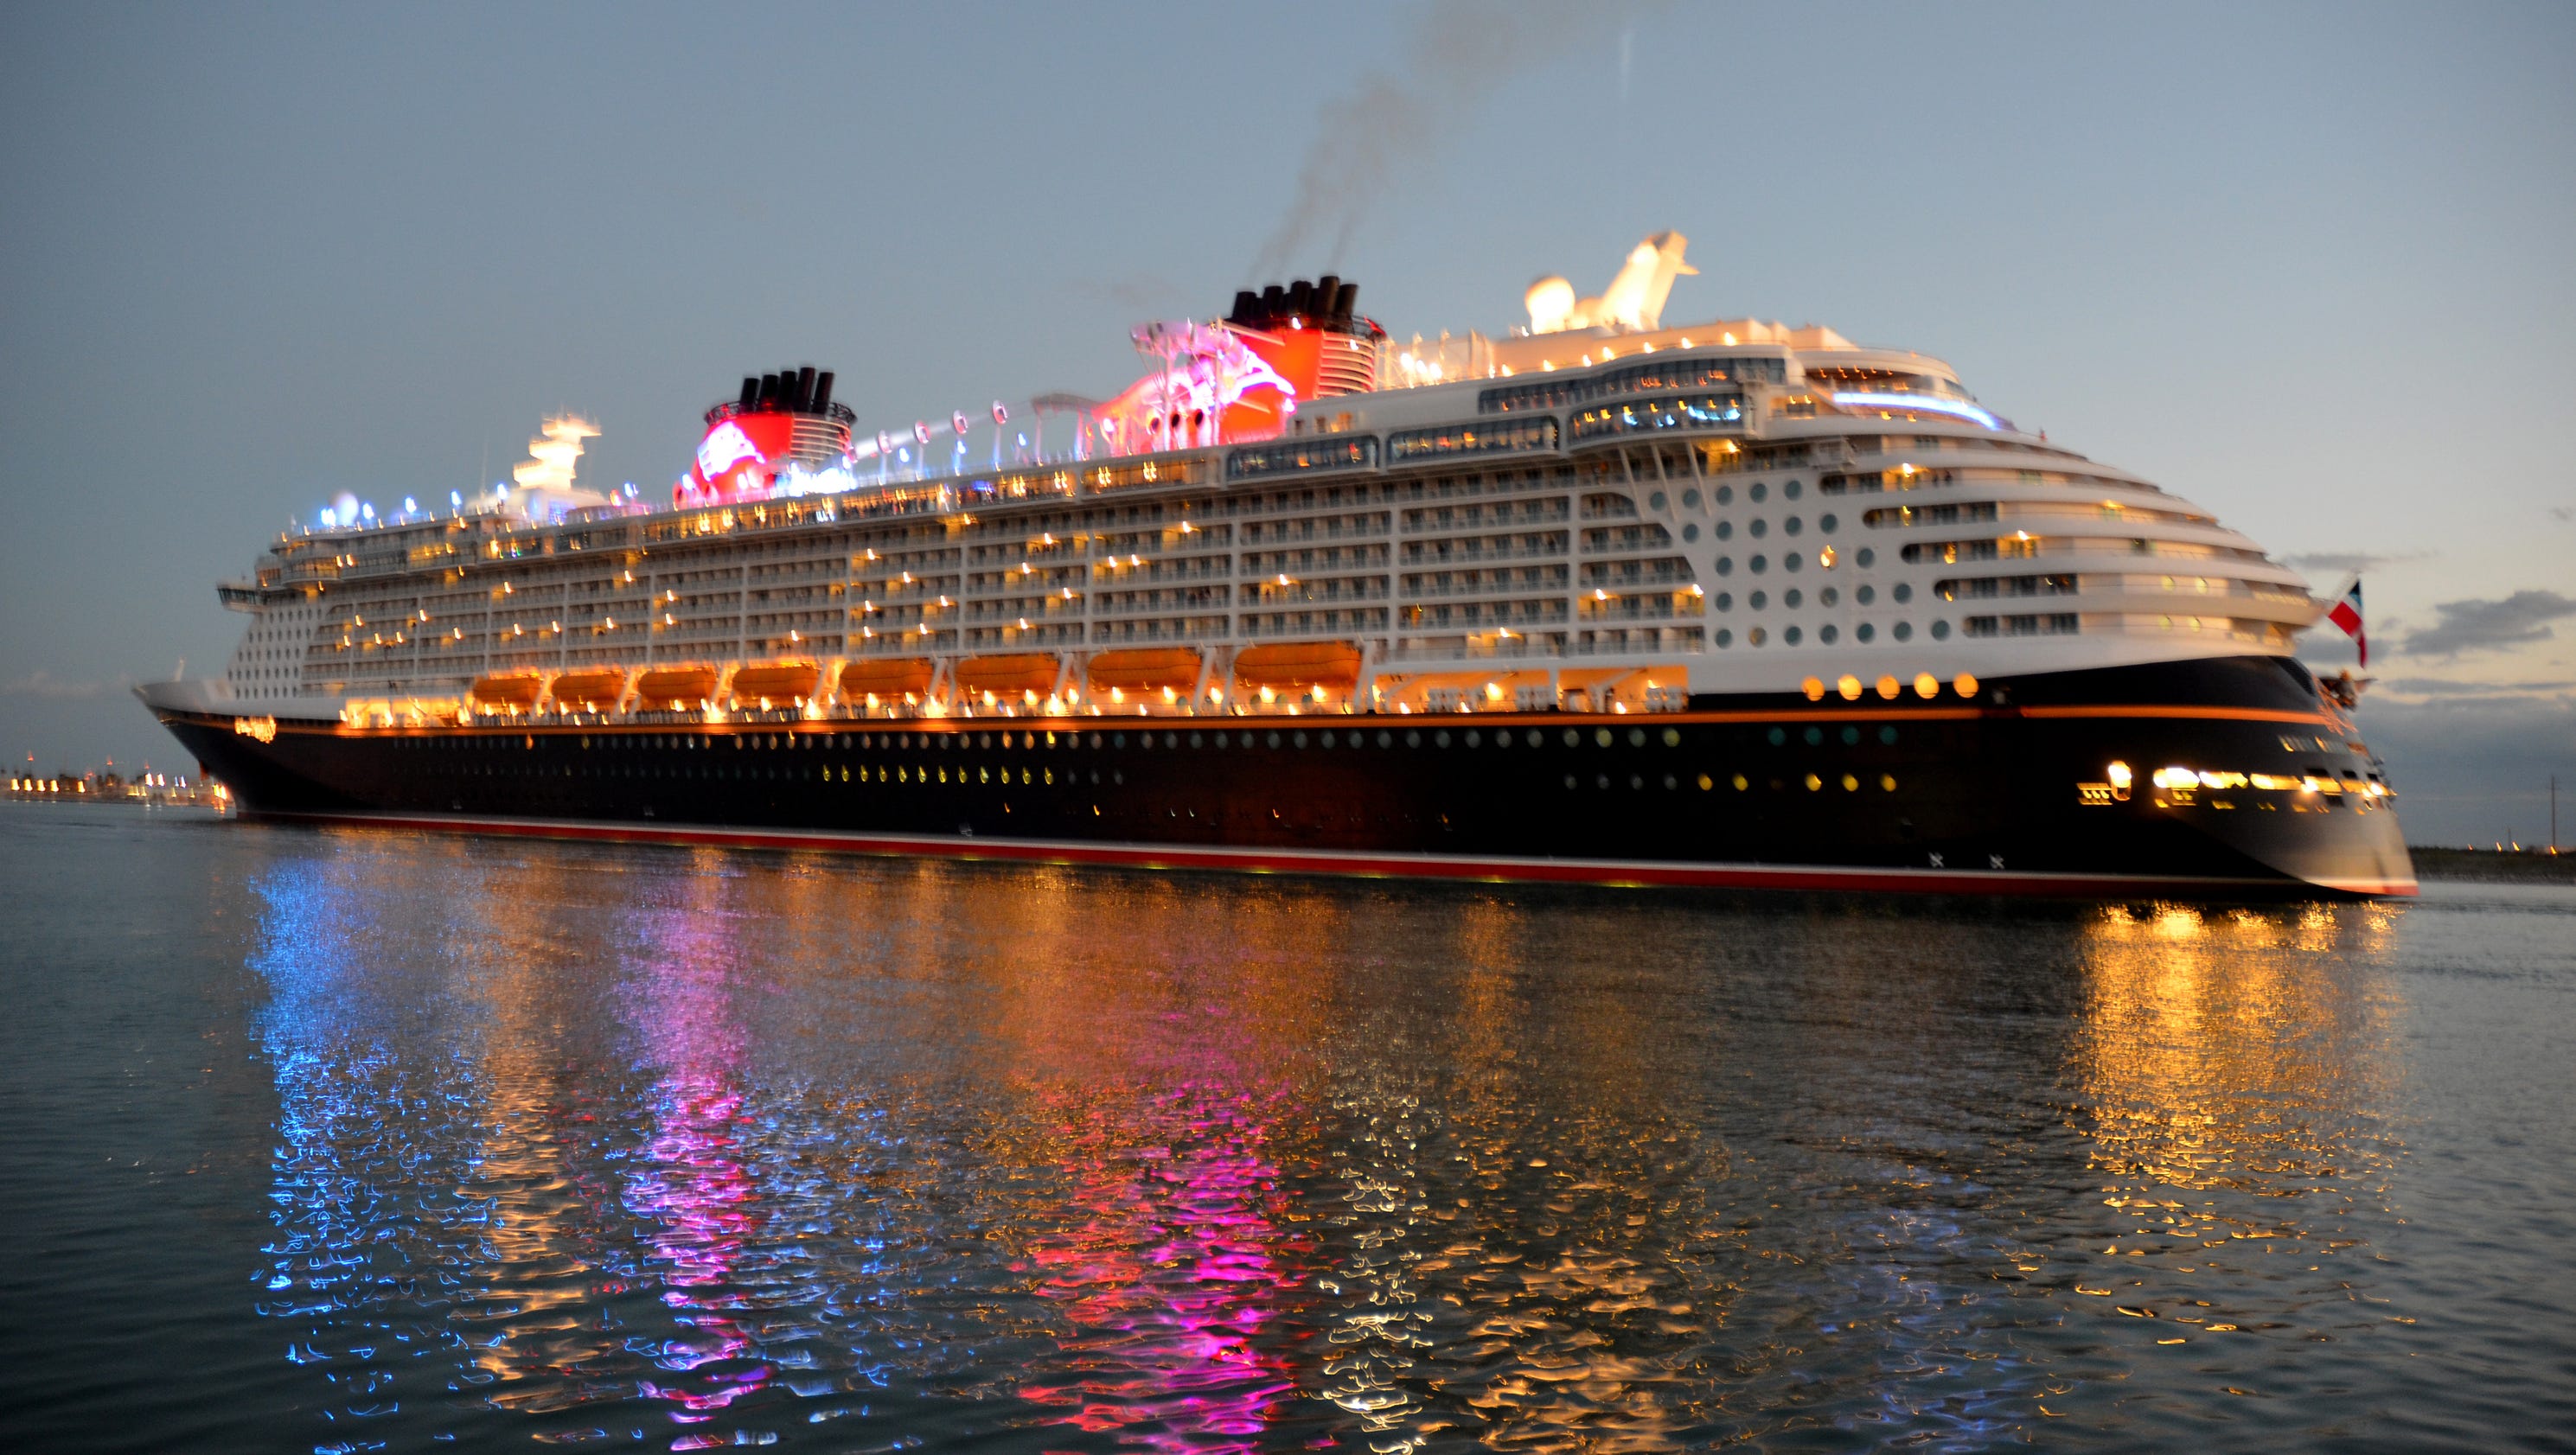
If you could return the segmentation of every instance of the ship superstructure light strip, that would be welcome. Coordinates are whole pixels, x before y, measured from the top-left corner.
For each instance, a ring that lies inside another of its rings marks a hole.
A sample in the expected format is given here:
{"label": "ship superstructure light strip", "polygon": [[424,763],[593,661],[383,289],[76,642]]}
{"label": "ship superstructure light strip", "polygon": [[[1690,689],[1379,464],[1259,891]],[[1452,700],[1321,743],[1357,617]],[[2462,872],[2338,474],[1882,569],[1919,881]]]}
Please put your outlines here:
{"label": "ship superstructure light strip", "polygon": [[1940,413],[1973,421],[1990,430],[2001,430],[2003,426],[1996,416],[1974,404],[1921,395],[1866,392],[1836,392],[1831,399],[1838,408],[1857,409],[1900,409]]}

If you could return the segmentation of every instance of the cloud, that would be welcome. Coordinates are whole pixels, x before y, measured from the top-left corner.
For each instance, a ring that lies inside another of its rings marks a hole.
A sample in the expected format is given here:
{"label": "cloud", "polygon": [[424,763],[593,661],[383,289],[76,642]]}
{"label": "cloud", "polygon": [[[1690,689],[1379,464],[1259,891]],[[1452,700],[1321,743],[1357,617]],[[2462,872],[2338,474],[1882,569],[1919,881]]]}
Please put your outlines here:
{"label": "cloud", "polygon": [[2418,552],[2395,554],[2379,554],[2363,552],[2318,552],[2284,556],[2283,563],[2297,568],[2336,571],[2364,572],[2384,566],[2409,563],[2430,558],[2431,552]]}
{"label": "cloud", "polygon": [[9,683],[5,690],[11,694],[48,700],[77,700],[95,697],[103,691],[106,684],[96,681],[66,681],[54,678],[47,670],[39,669]]}
{"label": "cloud", "polygon": [[1289,206],[1253,261],[1249,282],[1268,283],[1319,238],[1327,244],[1323,266],[1336,267],[1361,217],[1395,193],[1391,183],[1402,166],[1433,155],[1451,134],[1468,124],[1513,75],[1593,43],[1621,17],[1662,8],[1640,3],[1553,6],[1520,11],[1471,0],[1435,0],[1421,7],[1397,48],[1399,59],[1395,69],[1371,68],[1322,106],[1319,129],[1302,162]]}
{"label": "cloud", "polygon": [[2444,678],[2404,677],[2383,680],[2378,686],[2389,692],[2415,696],[2458,698],[2506,698],[2545,701],[2576,689],[2576,680],[2495,682],[2478,682]]}
{"label": "cloud", "polygon": [[2520,645],[2552,638],[2551,621],[2576,614],[2576,600],[2551,591],[2524,590],[2496,600],[2473,599],[2436,604],[2439,620],[2434,626],[2409,633],[2403,640],[2403,650],[2412,655],[2443,656]]}

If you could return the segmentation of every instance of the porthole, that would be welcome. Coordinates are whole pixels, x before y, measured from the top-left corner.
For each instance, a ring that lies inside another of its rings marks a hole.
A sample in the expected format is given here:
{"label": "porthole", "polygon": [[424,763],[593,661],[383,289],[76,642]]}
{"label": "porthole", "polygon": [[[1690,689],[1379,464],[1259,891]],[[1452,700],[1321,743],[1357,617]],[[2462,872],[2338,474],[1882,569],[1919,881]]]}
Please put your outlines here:
{"label": "porthole", "polygon": [[1255,746],[1255,735],[1252,731],[1246,730],[1240,734],[1239,745],[1246,750]]}
{"label": "porthole", "polygon": [[1839,601],[1839,593],[1837,588],[1827,587],[1820,590],[1818,599],[1821,606],[1828,608],[1836,606]]}
{"label": "porthole", "polygon": [[1797,588],[1792,588],[1784,593],[1782,601],[1785,608],[1794,610],[1802,606],[1804,602],[1802,593]]}
{"label": "porthole", "polygon": [[1271,749],[1277,749],[1282,745],[1282,735],[1276,731],[1272,731],[1266,734],[1266,746]]}
{"label": "porthole", "polygon": [[1320,737],[1320,747],[1331,750],[1336,744],[1336,734],[1330,730],[1325,730]]}
{"label": "porthole", "polygon": [[1767,521],[1762,518],[1756,518],[1749,523],[1747,528],[1750,535],[1758,539],[1763,537],[1767,534],[1768,528]]}
{"label": "porthole", "polygon": [[1865,644],[1873,640],[1874,634],[1874,627],[1872,623],[1863,622],[1855,627],[1855,641]]}
{"label": "porthole", "polygon": [[1934,640],[1946,640],[1950,634],[1950,622],[1946,619],[1935,620],[1930,629],[1930,634]]}
{"label": "porthole", "polygon": [[[1119,749],[1124,749],[1127,745],[1127,736],[1123,731],[1112,734],[1112,746]],[[1276,746],[1276,737],[1274,733],[1272,746]]]}
{"label": "porthole", "polygon": [[1610,729],[1604,727],[1596,730],[1594,737],[1596,745],[1603,748],[1611,746],[1613,739],[1613,735]]}
{"label": "porthole", "polygon": [[988,732],[981,735],[977,745],[985,750],[994,747],[993,735]]}
{"label": "porthole", "polygon": [[1855,554],[1855,563],[1862,568],[1868,568],[1874,565],[1875,557],[1874,549],[1869,547],[1862,547]]}
{"label": "porthole", "polygon": [[1733,604],[1731,593],[1725,592],[1719,592],[1714,598],[1715,609],[1721,612],[1731,611]]}
{"label": "porthole", "polygon": [[1451,734],[1446,730],[1437,730],[1433,736],[1433,743],[1436,748],[1448,748],[1451,743]]}
{"label": "porthole", "polygon": [[1717,573],[1721,576],[1731,575],[1734,564],[1731,557],[1722,556],[1717,559],[1715,564]]}
{"label": "porthole", "polygon": [[1307,735],[1303,730],[1295,732],[1292,736],[1292,746],[1297,749],[1304,749],[1307,745]]}
{"label": "porthole", "polygon": [[1392,733],[1381,729],[1376,735],[1376,746],[1382,749],[1391,748],[1393,741]]}
{"label": "porthole", "polygon": [[1821,727],[1809,726],[1803,730],[1802,735],[1803,741],[1810,746],[1820,746],[1823,741],[1823,731]]}
{"label": "porthole", "polygon": [[1565,775],[1564,782],[1564,787],[1570,791],[1576,790],[1578,786],[1577,780],[1574,775]]}
{"label": "porthole", "polygon": [[1645,781],[1642,775],[1632,775],[1629,781],[1632,791],[1641,791],[1645,785]]}
{"label": "porthole", "polygon": [[1749,787],[1749,779],[1741,773],[1732,776],[1730,783],[1734,790],[1740,792],[1746,791]]}
{"label": "porthole", "polygon": [[1820,790],[1822,786],[1822,780],[1819,774],[1810,773],[1805,775],[1803,781],[1806,788],[1812,792]]}
{"label": "porthole", "polygon": [[1783,638],[1785,645],[1794,646],[1799,644],[1802,638],[1802,629],[1798,626],[1793,624],[1784,629]]}
{"label": "porthole", "polygon": [[1893,587],[1891,594],[1893,600],[1901,604],[1911,601],[1913,593],[1910,583],[1900,582]]}
{"label": "porthole", "polygon": [[1803,523],[1800,517],[1793,515],[1785,519],[1783,527],[1786,534],[1796,536],[1802,533]]}
{"label": "porthole", "polygon": [[1863,606],[1872,604],[1875,597],[1874,587],[1864,584],[1855,589],[1854,598],[1857,603]]}
{"label": "porthole", "polygon": [[1700,491],[1695,487],[1684,490],[1681,498],[1685,508],[1693,510],[1700,508],[1702,502]]}
{"label": "porthole", "polygon": [[1164,747],[1169,748],[1177,748],[1179,744],[1179,735],[1175,732],[1167,732],[1164,736]]}
{"label": "porthole", "polygon": [[1716,632],[1714,639],[1717,646],[1722,650],[1732,646],[1732,634],[1730,630],[1722,628]]}
{"label": "porthole", "polygon": [[1407,732],[1405,736],[1405,743],[1408,748],[1419,748],[1421,744],[1421,733],[1417,730]]}
{"label": "porthole", "polygon": [[1578,745],[1580,740],[1580,734],[1578,730],[1572,728],[1568,728],[1562,731],[1562,743],[1568,747],[1574,747]]}
{"label": "porthole", "polygon": [[[1893,745],[1898,739],[1898,729],[1891,725],[1880,727],[1877,734],[1878,740],[1882,745]],[[1882,692],[1882,696],[1893,696],[1893,693]],[[1891,685],[1894,679],[1889,679]]]}
{"label": "porthole", "polygon": [[1804,560],[1802,554],[1798,552],[1788,552],[1783,559],[1783,569],[1792,572],[1797,572],[1803,568]]}
{"label": "porthole", "polygon": [[1768,568],[1768,561],[1766,556],[1757,554],[1750,558],[1749,567],[1754,573],[1759,574],[1766,572]]}
{"label": "porthole", "polygon": [[1838,638],[1838,627],[1832,624],[1826,624],[1819,628],[1818,636],[1821,643],[1827,645],[1834,645]]}
{"label": "porthole", "polygon": [[1192,732],[1189,738],[1189,745],[1193,750],[1204,747],[1204,735],[1199,732]]}
{"label": "porthole", "polygon": [[1711,791],[1715,785],[1712,776],[1704,773],[1699,775],[1696,780],[1697,787],[1703,791]]}
{"label": "porthole", "polygon": [[1695,542],[1699,537],[1700,532],[1699,527],[1695,522],[1683,525],[1682,536],[1685,542]]}
{"label": "porthole", "polygon": [[1832,513],[1826,513],[1821,516],[1818,523],[1820,533],[1829,535],[1834,533],[1838,527],[1838,517]]}
{"label": "porthole", "polygon": [[1645,745],[1647,735],[1642,727],[1632,727],[1628,733],[1628,741],[1631,747],[1641,747]]}
{"label": "porthole", "polygon": [[1856,746],[1860,740],[1860,729],[1856,726],[1845,726],[1840,730],[1839,737],[1843,744],[1847,746]]}
{"label": "porthole", "polygon": [[1767,609],[1768,599],[1767,593],[1761,590],[1756,590],[1748,597],[1748,603],[1751,609],[1757,611]]}
{"label": "porthole", "polygon": [[1799,499],[1802,493],[1802,482],[1792,478],[1783,485],[1783,494],[1785,498],[1792,500]]}
{"label": "porthole", "polygon": [[1479,731],[1471,729],[1464,734],[1464,745],[1470,748],[1482,746],[1482,739]]}
{"label": "porthole", "polygon": [[1731,504],[1733,500],[1733,490],[1731,486],[1722,485],[1714,489],[1713,497],[1716,504],[1722,506]]}
{"label": "porthole", "polygon": [[1749,630],[1746,639],[1748,646],[1759,648],[1766,644],[1767,634],[1764,628],[1758,626]]}
{"label": "porthole", "polygon": [[1507,729],[1495,731],[1494,743],[1497,748],[1507,748],[1512,745],[1513,737],[1511,732]]}
{"label": "porthole", "polygon": [[1879,785],[1883,791],[1893,793],[1897,786],[1896,780],[1892,775],[1882,774],[1879,779]]}
{"label": "porthole", "polygon": [[1662,491],[1658,490],[1650,494],[1648,503],[1650,508],[1656,511],[1664,511],[1667,507],[1667,495]]}
{"label": "porthole", "polygon": [[1748,497],[1751,501],[1758,503],[1764,501],[1767,497],[1767,487],[1765,483],[1757,482],[1749,486]]}
{"label": "porthole", "polygon": [[1846,773],[1840,779],[1842,788],[1847,792],[1856,791],[1859,786],[1859,779],[1854,775]]}
{"label": "porthole", "polygon": [[1676,747],[1680,744],[1681,736],[1677,728],[1668,727],[1662,730],[1661,737],[1663,744],[1668,747]]}
{"label": "porthole", "polygon": [[1722,541],[1730,539],[1735,531],[1731,521],[1722,520],[1716,523],[1714,530],[1716,538]]}
{"label": "porthole", "polygon": [[1900,621],[1893,626],[1892,633],[1894,640],[1901,642],[1909,640],[1912,633],[1910,623]]}

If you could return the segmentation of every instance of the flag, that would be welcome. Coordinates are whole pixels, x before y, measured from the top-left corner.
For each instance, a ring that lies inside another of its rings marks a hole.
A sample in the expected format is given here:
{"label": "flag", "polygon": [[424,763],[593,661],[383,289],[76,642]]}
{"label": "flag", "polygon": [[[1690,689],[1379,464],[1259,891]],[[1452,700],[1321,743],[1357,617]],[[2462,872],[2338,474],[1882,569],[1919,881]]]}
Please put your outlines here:
{"label": "flag", "polygon": [[2355,640],[2359,648],[2359,664],[2366,669],[2368,665],[2368,648],[2364,622],[2361,582],[2356,577],[2348,590],[2328,612],[2328,618],[2344,632]]}

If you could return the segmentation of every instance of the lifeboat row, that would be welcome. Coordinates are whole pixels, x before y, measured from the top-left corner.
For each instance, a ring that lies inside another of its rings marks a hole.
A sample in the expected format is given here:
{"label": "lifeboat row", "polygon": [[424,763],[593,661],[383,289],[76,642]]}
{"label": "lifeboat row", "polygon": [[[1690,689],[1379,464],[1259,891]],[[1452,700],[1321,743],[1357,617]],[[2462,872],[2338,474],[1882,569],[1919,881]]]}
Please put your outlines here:
{"label": "lifeboat row", "polygon": [[[551,675],[533,669],[495,673],[476,679],[468,694],[469,711],[482,716],[529,716],[548,709],[560,714],[602,714],[620,711],[799,710],[823,700],[824,668],[811,660],[744,665],[727,674],[711,664],[656,667],[632,675],[618,667],[581,668]],[[1104,651],[1078,663],[1070,680],[1063,659],[1049,652],[968,657],[954,662],[947,676],[951,699],[978,702],[1032,701],[1057,696],[1077,681],[1096,699],[1192,699],[1207,678],[1207,661],[1197,648],[1167,647]],[[1269,699],[1283,693],[1347,691],[1357,684],[1363,659],[1357,644],[1337,641],[1268,644],[1244,648],[1233,657],[1229,674],[1239,690]],[[854,660],[841,667],[833,684],[844,707],[919,703],[931,698],[939,673],[932,658]]]}

